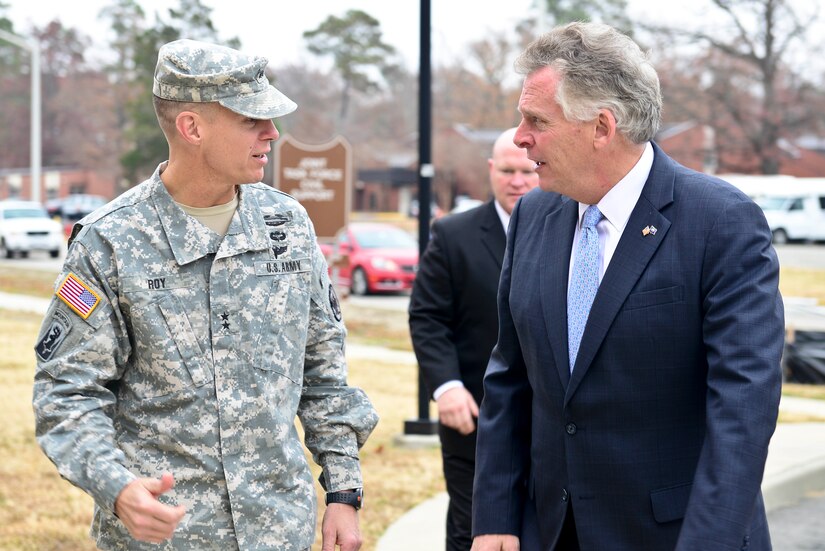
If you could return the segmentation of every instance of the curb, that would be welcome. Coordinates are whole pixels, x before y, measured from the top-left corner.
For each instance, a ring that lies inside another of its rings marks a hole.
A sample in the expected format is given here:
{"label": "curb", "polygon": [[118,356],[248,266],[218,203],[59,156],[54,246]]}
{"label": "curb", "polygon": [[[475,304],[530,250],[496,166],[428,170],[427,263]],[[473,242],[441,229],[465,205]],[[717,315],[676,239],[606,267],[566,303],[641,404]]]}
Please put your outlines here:
{"label": "curb", "polygon": [[795,470],[774,475],[770,481],[766,481],[762,486],[762,491],[766,509],[768,512],[797,503],[808,493],[825,490],[825,457],[821,457],[809,461],[805,468]]}

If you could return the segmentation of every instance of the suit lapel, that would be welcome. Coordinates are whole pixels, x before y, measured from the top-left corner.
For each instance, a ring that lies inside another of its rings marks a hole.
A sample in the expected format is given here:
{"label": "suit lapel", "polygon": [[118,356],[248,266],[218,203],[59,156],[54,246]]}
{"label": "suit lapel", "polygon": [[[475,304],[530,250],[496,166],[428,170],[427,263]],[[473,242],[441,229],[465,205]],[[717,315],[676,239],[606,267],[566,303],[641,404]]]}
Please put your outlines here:
{"label": "suit lapel", "polygon": [[506,245],[506,236],[501,221],[495,208],[494,202],[491,201],[485,206],[481,222],[479,226],[481,230],[481,240],[484,247],[491,255],[500,272]]}
{"label": "suit lapel", "polygon": [[[669,230],[671,222],[659,212],[663,207],[672,202],[675,173],[672,161],[654,144],[654,163],[641,195],[633,210],[594,299],[565,398],[565,406],[570,399],[589,368],[621,307],[645,270]],[[643,234],[641,230],[647,226],[656,226],[656,234]]]}
{"label": "suit lapel", "polygon": [[560,207],[546,216],[540,245],[542,262],[540,273],[536,275],[540,280],[540,294],[544,317],[555,365],[562,383],[566,387],[570,379],[567,338],[567,291],[569,266],[573,237],[578,216],[578,203],[565,198]]}

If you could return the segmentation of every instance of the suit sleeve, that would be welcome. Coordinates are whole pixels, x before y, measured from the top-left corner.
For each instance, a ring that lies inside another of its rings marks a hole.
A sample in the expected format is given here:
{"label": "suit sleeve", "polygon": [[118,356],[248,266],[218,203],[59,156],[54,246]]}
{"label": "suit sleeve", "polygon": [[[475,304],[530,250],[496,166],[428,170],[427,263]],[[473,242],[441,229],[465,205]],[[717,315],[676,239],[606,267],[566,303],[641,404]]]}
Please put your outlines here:
{"label": "suit sleeve", "polygon": [[513,270],[518,261],[517,235],[521,200],[514,209],[509,227],[506,251],[499,285],[498,300],[499,334],[484,379],[484,397],[480,408],[473,499],[472,537],[484,534],[520,534],[529,478],[532,392],[528,379],[518,337],[509,306]]}
{"label": "suit sleeve", "polygon": [[710,549],[738,550],[742,548],[755,506],[761,498],[760,486],[768,451],[768,445],[776,424],[781,386],[780,362],[784,341],[784,310],[778,287],[779,267],[768,227],[758,206],[749,201],[741,200],[726,206],[709,232],[702,275],[703,319],[703,336],[707,357],[706,435],[698,463],[691,494],[677,547],[679,551]]}
{"label": "suit sleeve", "polygon": [[452,380],[461,380],[458,353],[455,343],[455,337],[453,275],[451,271],[447,245],[442,234],[443,226],[437,221],[432,227],[432,237],[419,264],[419,269],[411,296],[409,311],[409,326],[414,351],[426,384],[431,395],[440,385]]}

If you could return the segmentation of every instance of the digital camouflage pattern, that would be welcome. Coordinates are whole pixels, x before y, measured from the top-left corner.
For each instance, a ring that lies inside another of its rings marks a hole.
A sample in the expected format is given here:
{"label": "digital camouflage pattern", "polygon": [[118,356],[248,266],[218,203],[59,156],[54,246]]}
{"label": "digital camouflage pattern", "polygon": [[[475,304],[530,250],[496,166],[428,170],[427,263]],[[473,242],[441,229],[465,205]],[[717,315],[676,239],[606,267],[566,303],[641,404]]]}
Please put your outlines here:
{"label": "digital camouflage pattern", "polygon": [[[363,391],[347,385],[344,352],[345,328],[338,315],[325,262],[305,210],[290,197],[264,184],[241,185],[239,206],[223,239],[176,206],[159,177],[163,164],[151,178],[80,222],[83,226],[70,247],[59,283],[71,273],[101,299],[86,320],[70,309],[61,297],[53,298],[38,339],[34,397],[37,441],[65,478],[94,496],[96,504],[92,533],[101,549],[304,550],[313,543],[317,504],[313,482],[294,423],[297,414],[304,428],[306,445],[321,466],[329,491],[363,486],[357,452],[379,419]],[[172,540],[161,546],[137,543],[113,514],[114,501],[123,487],[137,477],[160,477],[164,471],[175,475],[175,487],[159,499],[188,509]]]}
{"label": "digital camouflage pattern", "polygon": [[237,113],[256,119],[272,119],[293,112],[298,106],[269,83],[264,71],[268,62],[266,58],[248,55],[234,49],[218,45],[186,39],[166,43],[160,50],[154,78],[153,94],[163,99],[186,102],[216,102]]}

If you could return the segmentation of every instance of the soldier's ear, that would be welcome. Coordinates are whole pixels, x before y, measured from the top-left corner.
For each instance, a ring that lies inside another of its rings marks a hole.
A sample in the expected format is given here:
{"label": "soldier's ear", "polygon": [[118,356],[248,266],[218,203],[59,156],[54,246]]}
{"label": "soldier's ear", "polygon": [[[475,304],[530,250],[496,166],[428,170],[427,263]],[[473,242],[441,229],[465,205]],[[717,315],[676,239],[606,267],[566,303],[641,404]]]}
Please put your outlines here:
{"label": "soldier's ear", "polygon": [[182,139],[191,144],[196,145],[200,144],[201,136],[200,126],[202,122],[202,118],[199,114],[192,111],[183,111],[177,115],[175,122],[177,132]]}

